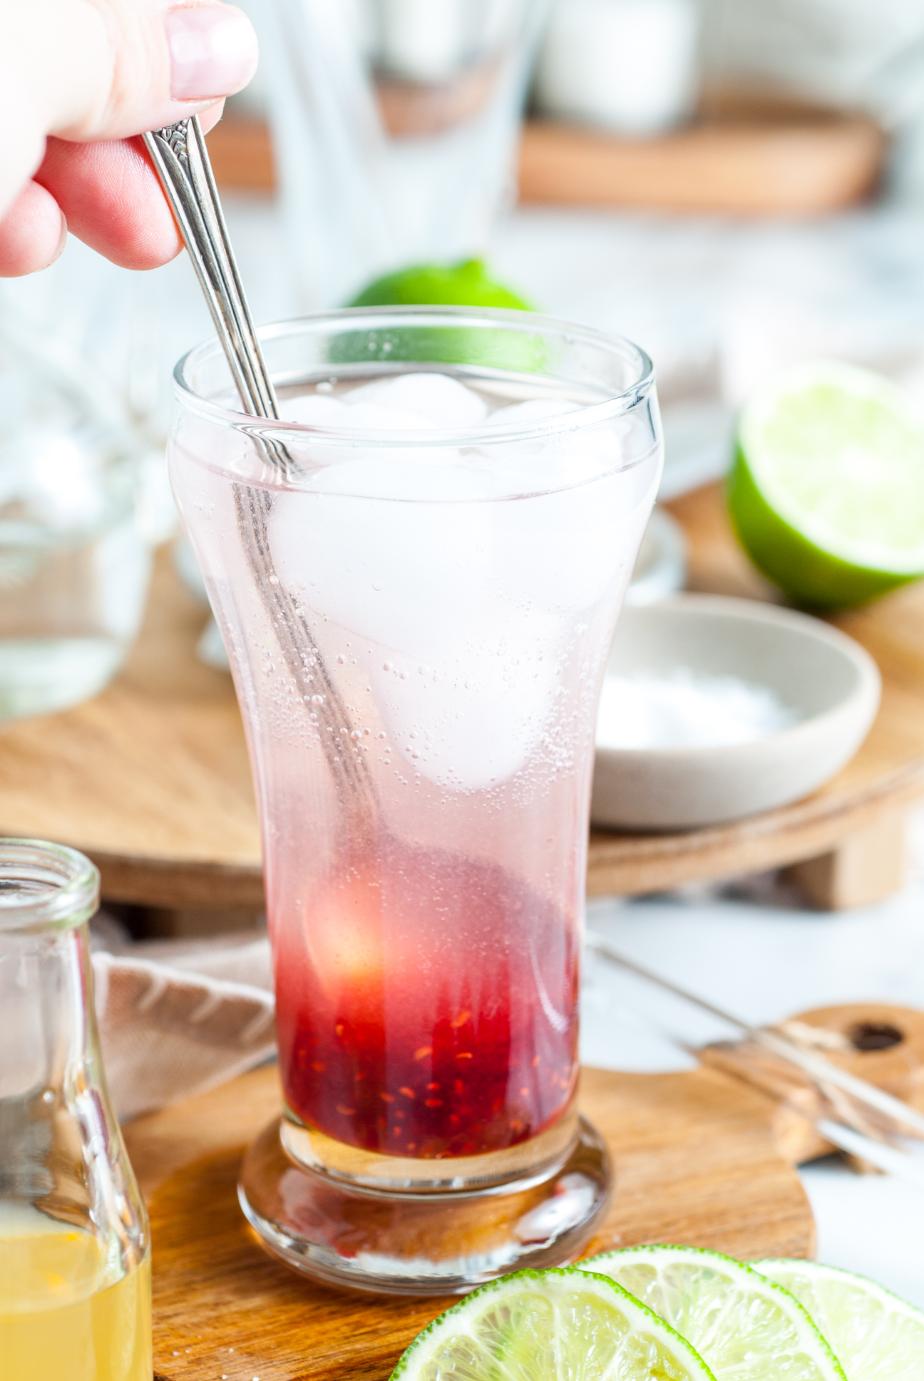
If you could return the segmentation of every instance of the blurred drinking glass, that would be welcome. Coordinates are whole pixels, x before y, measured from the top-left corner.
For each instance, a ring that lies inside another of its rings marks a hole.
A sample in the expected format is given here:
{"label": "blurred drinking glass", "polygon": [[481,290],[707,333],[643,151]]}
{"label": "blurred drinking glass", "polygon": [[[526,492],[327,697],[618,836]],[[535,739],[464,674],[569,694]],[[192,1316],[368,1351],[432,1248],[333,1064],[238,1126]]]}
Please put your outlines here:
{"label": "blurred drinking glass", "polygon": [[496,216],[514,189],[514,159],[523,100],[532,59],[549,0],[262,0],[267,44],[267,86],[289,253],[304,307],[340,305],[378,274],[410,264],[470,257],[481,252]]}
{"label": "blurred drinking glass", "polygon": [[143,475],[137,444],[116,410],[89,389],[77,366],[5,326],[0,333],[0,720],[62,708],[97,693],[117,670],[139,627],[148,583],[151,553],[142,528]]}
{"label": "blurred drinking glass", "polygon": [[590,125],[628,137],[656,135],[683,123],[693,114],[699,97],[701,5],[698,0],[556,0],[537,64],[535,100],[540,113],[553,119]]}

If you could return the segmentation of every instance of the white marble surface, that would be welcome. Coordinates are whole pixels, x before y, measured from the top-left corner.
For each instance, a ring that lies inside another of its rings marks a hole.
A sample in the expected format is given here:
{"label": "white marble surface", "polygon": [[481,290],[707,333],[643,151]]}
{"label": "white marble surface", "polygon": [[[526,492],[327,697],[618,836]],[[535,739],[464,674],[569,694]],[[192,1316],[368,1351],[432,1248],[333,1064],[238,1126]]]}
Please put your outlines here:
{"label": "white marble surface", "polygon": [[[595,901],[589,908],[588,924],[608,936],[629,956],[750,1021],[774,1021],[811,1007],[856,1000],[873,1000],[924,1007],[924,867],[915,864],[907,890],[884,905],[838,916],[802,910],[795,899],[766,882],[713,891],[705,889],[629,902]],[[924,1308],[924,1193],[890,1177],[860,1177],[834,1159],[804,1168],[801,1173],[817,1219],[820,1260],[868,1274]],[[630,1069],[684,1068],[685,1060],[659,1028],[701,1040],[723,1037],[728,1032],[621,974],[596,956],[588,956],[584,993],[583,1056],[588,1063]]]}
{"label": "white marble surface", "polygon": [[[668,409],[669,483],[676,489],[726,463],[728,418],[734,402],[760,372],[796,351],[823,350],[906,369],[919,365],[924,317],[924,266],[918,217],[888,208],[828,222],[746,226],[546,211],[519,212],[498,234],[494,266],[549,311],[636,336],[652,351],[673,410]],[[924,1005],[924,874],[924,867],[903,896],[873,910],[840,917],[802,912],[771,890],[665,896],[632,903],[594,903],[591,919],[631,954],[753,1020],[778,1018],[812,1005],[866,998]],[[122,275],[74,244],[53,271],[31,282],[4,284],[1,301],[19,305],[81,351],[103,378],[121,381],[131,360],[156,412],[168,407],[168,367],[177,354],[208,331],[208,320],[185,261],[150,276]],[[858,1178],[834,1162],[803,1172],[820,1227],[820,1255],[833,1263],[866,1271],[924,1307],[924,1197],[892,1180]],[[600,1064],[655,1068],[676,1060],[669,1046],[650,1031],[658,1000],[635,992],[634,1011],[616,974],[593,962],[588,967],[584,1033],[585,1057]],[[293,315],[273,218],[264,207],[240,203],[232,209],[232,227],[258,319]]]}

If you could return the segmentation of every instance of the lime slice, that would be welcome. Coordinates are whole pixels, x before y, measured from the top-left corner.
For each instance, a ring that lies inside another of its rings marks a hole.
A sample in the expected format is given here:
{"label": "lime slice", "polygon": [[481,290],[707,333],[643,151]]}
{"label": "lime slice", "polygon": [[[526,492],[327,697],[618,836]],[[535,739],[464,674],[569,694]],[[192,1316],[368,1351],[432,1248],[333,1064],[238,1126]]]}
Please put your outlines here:
{"label": "lime slice", "polygon": [[515,291],[491,277],[483,260],[471,259],[454,264],[446,265],[414,265],[383,276],[373,281],[347,305],[354,307],[398,305],[453,305],[531,310],[531,305]]}
{"label": "lime slice", "polygon": [[924,423],[912,412],[909,397],[888,381],[872,373],[843,364],[820,362],[804,365],[781,379],[746,405],[740,419],[736,455],[729,481],[728,498],[731,516],[740,539],[757,566],[795,601],[823,608],[846,607],[866,601],[924,573]]}
{"label": "lime slice", "polygon": [[406,1350],[392,1375],[392,1381],[531,1381],[710,1381],[713,1375],[689,1345],[669,1325],[609,1280],[577,1270],[522,1271],[483,1286],[437,1319]]}
{"label": "lime slice", "polygon": [[761,1273],[782,1285],[798,1298],[812,1314],[839,1356],[850,1381],[920,1381],[924,1374],[924,1313],[866,1278],[808,1261],[771,1260],[754,1263]]}
{"label": "lime slice", "polygon": [[805,1309],[789,1294],[741,1262],[719,1254],[694,1248],[670,1246],[644,1246],[594,1256],[578,1267],[608,1276],[636,1296],[687,1338],[720,1381],[765,1381],[777,1377],[792,1381],[844,1381],[844,1372]]}

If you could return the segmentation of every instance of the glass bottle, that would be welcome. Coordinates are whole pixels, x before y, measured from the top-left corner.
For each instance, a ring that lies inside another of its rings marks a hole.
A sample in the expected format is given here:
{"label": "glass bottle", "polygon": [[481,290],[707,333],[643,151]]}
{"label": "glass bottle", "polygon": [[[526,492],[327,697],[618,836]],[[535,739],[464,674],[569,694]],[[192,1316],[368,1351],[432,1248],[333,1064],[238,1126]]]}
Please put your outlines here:
{"label": "glass bottle", "polygon": [[137,634],[145,604],[150,571],[148,462],[120,418],[98,400],[101,389],[88,390],[87,379],[94,377],[81,360],[58,359],[60,341],[52,345],[10,322],[5,311],[0,318],[0,721],[57,710],[77,704],[102,690],[119,669]]}
{"label": "glass bottle", "polygon": [[3,1015],[0,1066],[0,1367],[4,1380],[150,1381],[152,1370],[150,1258],[147,1217],[108,1096],[101,1065],[94,1012],[87,923],[97,908],[100,876],[89,860],[76,851],[39,841],[0,839],[0,1011]]}

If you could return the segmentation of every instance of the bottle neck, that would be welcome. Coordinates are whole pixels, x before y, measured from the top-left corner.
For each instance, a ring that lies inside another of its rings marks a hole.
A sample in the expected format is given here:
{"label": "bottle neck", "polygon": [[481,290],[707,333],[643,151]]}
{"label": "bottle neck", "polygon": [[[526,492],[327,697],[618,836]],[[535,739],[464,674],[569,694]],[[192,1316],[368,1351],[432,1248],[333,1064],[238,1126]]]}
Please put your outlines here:
{"label": "bottle neck", "polygon": [[98,897],[98,874],[90,861],[74,851],[38,841],[0,839],[0,1011],[3,1020],[0,1047],[0,1198],[36,1202],[67,1180],[63,1201],[75,1200],[75,1185],[84,1173],[73,1168],[88,1163],[82,1149],[106,1115],[93,1007],[88,928]]}
{"label": "bottle neck", "polygon": [[99,1060],[93,1004],[88,932],[85,922],[69,929],[0,934],[0,1009],[5,1013],[3,1051],[0,1057],[0,1099],[34,1098],[57,1090],[68,1091],[84,1081],[88,1072],[94,1077]]}
{"label": "bottle neck", "polygon": [[[40,1236],[78,1255],[54,1258],[64,1290],[107,1289],[143,1261],[147,1248],[146,1218],[102,1077],[93,1001],[88,922],[97,902],[98,874],[89,860],[72,851],[38,841],[0,840],[0,1226],[0,1248],[15,1242],[24,1253],[30,1240]],[[41,1308],[47,1305],[47,1289],[35,1296]],[[150,1361],[141,1370],[150,1377]]]}
{"label": "bottle neck", "polygon": [[4,1031],[0,1054],[0,1146],[7,1148],[0,1164],[0,1200],[42,1202],[60,1181],[51,1163],[73,1164],[84,1157],[79,1144],[99,1143],[101,1122],[99,1100],[103,1097],[92,995],[87,927],[84,923],[70,930],[16,936],[0,935],[0,1009],[4,1014]]}

